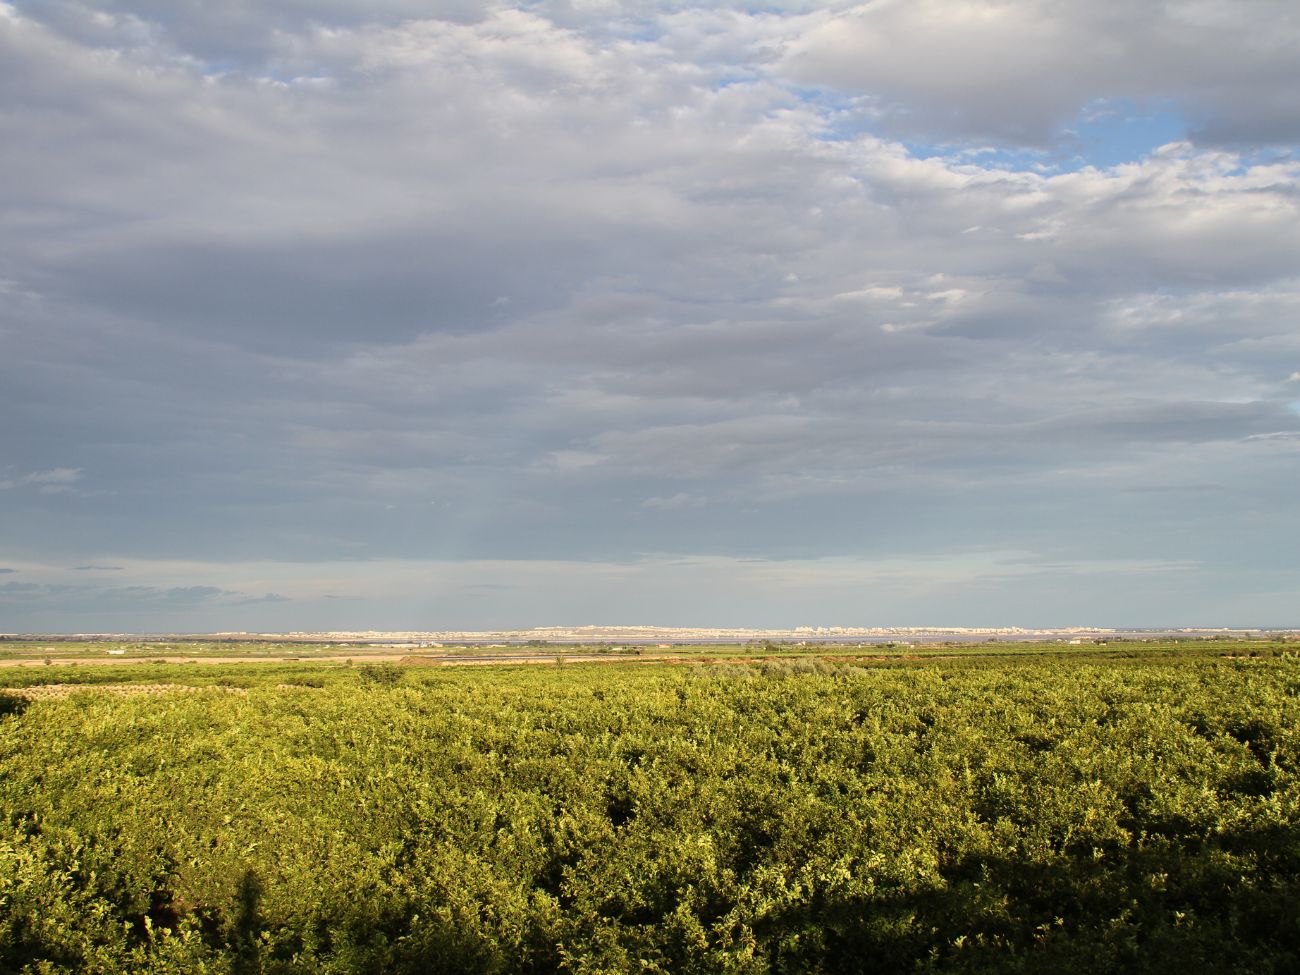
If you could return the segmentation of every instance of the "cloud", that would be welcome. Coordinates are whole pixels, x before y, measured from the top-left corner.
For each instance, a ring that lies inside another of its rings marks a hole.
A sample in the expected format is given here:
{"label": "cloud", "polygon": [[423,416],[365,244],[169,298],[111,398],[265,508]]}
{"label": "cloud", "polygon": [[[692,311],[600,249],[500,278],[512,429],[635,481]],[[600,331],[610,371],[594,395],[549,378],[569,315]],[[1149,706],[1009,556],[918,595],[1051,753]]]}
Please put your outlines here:
{"label": "cloud", "polygon": [[692,495],[686,492],[678,492],[669,497],[655,497],[649,498],[642,502],[642,507],[650,509],[672,510],[690,507],[698,507],[707,503],[707,499]]}
{"label": "cloud", "polygon": [[5,583],[0,583],[0,601],[8,596],[16,594],[20,595],[35,592],[42,591],[43,587],[34,583],[9,582]]}
{"label": "cloud", "polygon": [[18,570],[12,568],[4,567],[0,567],[0,574],[9,574],[16,573]]}
{"label": "cloud", "polygon": [[83,474],[80,468],[57,467],[48,470],[36,471],[17,477],[8,477],[0,480],[0,490],[8,490],[26,486],[35,486],[41,493],[50,494],[70,492],[74,484],[82,479]]}
{"label": "cloud", "polygon": [[818,24],[791,41],[782,59],[784,70],[806,83],[826,85],[864,98],[861,110],[894,131],[942,140],[980,140],[1042,146],[1056,141],[1077,116],[1101,102],[1129,99],[1154,107],[1170,105],[1191,121],[1199,140],[1291,145],[1300,138],[1300,113],[1282,94],[1300,79],[1294,55],[1300,42],[1300,26],[1275,3],[1181,2],[1154,5],[1108,0],[1091,3],[1061,3],[1050,0],[1010,3],[999,0],[889,0],[827,13]]}
{"label": "cloud", "polygon": [[[48,607],[155,606],[160,619],[282,621],[339,601],[338,616],[389,603],[378,589],[354,597],[347,572],[311,585],[310,564],[501,561],[624,567],[648,551],[745,559],[922,558],[933,552],[1045,549],[1045,558],[1226,560],[1246,548],[1277,570],[1298,527],[1289,494],[1298,418],[1288,379],[1300,364],[1300,166],[1284,144],[1292,131],[1293,25],[1265,5],[905,4],[747,8],[644,3],[617,11],[590,5],[237,4],[216,14],[147,1],[10,3],[0,24],[0,132],[8,151],[0,204],[10,216],[0,250],[0,404],[5,416],[3,559],[10,564],[114,567],[137,590],[48,593]],[[1068,162],[1085,131],[1145,113],[1179,118],[1164,144],[1116,145],[1108,163]],[[183,578],[138,567],[194,559]],[[224,567],[254,563],[272,567],[241,577]]]}
{"label": "cloud", "polygon": [[233,605],[263,601],[280,601],[284,598],[272,594],[262,597],[248,597],[243,594],[208,585],[171,586],[137,585],[102,586],[55,582],[11,583],[0,584],[0,601],[7,596],[20,595],[25,604],[35,601],[72,602],[98,610],[109,609],[114,612],[142,607],[191,607],[217,600],[228,601]]}
{"label": "cloud", "polygon": [[[1043,537],[1040,549],[936,549],[876,557],[749,558],[714,554],[643,554],[629,560],[386,560],[373,562],[243,563],[226,565],[224,577],[250,587],[273,574],[288,585],[282,598],[252,597],[226,585],[104,587],[93,591],[60,583],[0,584],[0,601],[10,625],[25,632],[83,630],[199,632],[228,629],[282,631],[299,630],[306,614],[313,629],[362,630],[488,629],[640,619],[650,596],[662,608],[655,622],[664,625],[740,625],[785,627],[819,622],[828,625],[1116,625],[1244,625],[1242,608],[1252,604],[1226,583],[1238,572],[1275,588],[1300,584],[1293,567],[1281,573],[1247,551],[1239,570],[1169,552],[1168,557],[1118,557],[1101,549],[1093,555]],[[138,563],[137,572],[187,579],[212,564]],[[1190,591],[1201,605],[1194,614],[1179,610]],[[1085,608],[1077,599],[1081,591],[1102,601]]]}
{"label": "cloud", "polygon": [[294,601],[288,597],[275,593],[269,592],[259,596],[251,596],[244,598],[235,600],[232,605],[239,606],[265,604],[288,603]]}
{"label": "cloud", "polygon": [[46,485],[67,485],[79,481],[82,477],[82,471],[78,468],[70,468],[60,467],[44,471],[33,472],[22,479],[27,483]]}
{"label": "cloud", "polygon": [[87,564],[74,567],[74,571],[123,571],[124,567],[111,565]]}

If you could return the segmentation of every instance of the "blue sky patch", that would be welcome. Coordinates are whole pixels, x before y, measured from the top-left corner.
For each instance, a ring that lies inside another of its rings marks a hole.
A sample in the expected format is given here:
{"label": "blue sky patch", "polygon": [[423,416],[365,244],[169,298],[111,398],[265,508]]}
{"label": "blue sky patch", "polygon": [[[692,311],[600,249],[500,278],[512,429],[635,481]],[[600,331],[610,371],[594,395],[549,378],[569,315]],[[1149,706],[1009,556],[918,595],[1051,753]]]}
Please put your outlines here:
{"label": "blue sky patch", "polygon": [[1147,109],[1127,100],[1106,100],[1092,103],[1063,131],[1060,147],[1052,154],[1055,165],[1064,171],[1090,166],[1105,168],[1140,160],[1161,146],[1187,137],[1187,120],[1170,105]]}

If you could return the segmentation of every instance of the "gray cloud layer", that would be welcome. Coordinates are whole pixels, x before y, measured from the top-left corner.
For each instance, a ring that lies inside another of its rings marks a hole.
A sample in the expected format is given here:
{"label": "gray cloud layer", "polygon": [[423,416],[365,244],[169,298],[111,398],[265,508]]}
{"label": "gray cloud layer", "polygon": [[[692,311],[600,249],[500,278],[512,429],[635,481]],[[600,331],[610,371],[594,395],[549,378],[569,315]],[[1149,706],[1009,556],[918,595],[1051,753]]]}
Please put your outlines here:
{"label": "gray cloud layer", "polygon": [[[779,10],[550,4],[0,4],[0,556],[57,608],[163,601],[124,587],[73,586],[56,566],[130,566],[134,585],[173,592],[288,592],[293,603],[260,608],[259,625],[308,626],[320,599],[351,594],[313,583],[313,565],[495,559],[502,586],[525,560],[589,560],[604,566],[693,552],[723,559],[859,559],[864,564],[1028,552],[1045,565],[1172,560],[1186,569],[1154,610],[1161,622],[1277,622],[1295,600],[1293,500],[1300,443],[1300,168],[1293,153],[1298,44],[1289,4],[876,4]],[[1072,120],[1103,102],[1174,106],[1189,121],[1188,139],[1110,167],[1047,168],[975,152],[1068,142]],[[836,611],[843,622],[1017,620],[1025,573],[957,574],[951,591],[901,590],[864,621],[854,599],[794,601],[790,613]],[[626,611],[661,622],[715,621],[668,580]],[[515,589],[477,589],[484,623],[554,622]],[[1080,615],[1154,621],[1080,569]],[[382,592],[335,602],[337,625],[388,625]],[[456,601],[402,604],[402,625],[460,625]],[[732,620],[771,604],[719,584],[716,611]],[[281,576],[230,578],[216,566],[279,564]],[[206,560],[181,586],[167,575],[169,559]],[[18,628],[27,616],[18,589],[0,615]],[[952,148],[927,156],[894,141],[900,135]],[[595,617],[565,596],[557,569],[552,605]]]}
{"label": "gray cloud layer", "polygon": [[1213,142],[1292,145],[1300,138],[1300,108],[1290,94],[1297,79],[1296,54],[1300,46],[1300,16],[1287,0],[1238,3],[1186,2],[1151,4],[1111,1],[1032,0],[1014,3],[973,0],[880,0],[827,16],[791,43],[783,66],[797,78],[858,94],[893,130],[927,136],[936,134],[1032,144],[1046,143],[1088,106],[1107,98],[1173,106],[1195,122],[1198,137]]}

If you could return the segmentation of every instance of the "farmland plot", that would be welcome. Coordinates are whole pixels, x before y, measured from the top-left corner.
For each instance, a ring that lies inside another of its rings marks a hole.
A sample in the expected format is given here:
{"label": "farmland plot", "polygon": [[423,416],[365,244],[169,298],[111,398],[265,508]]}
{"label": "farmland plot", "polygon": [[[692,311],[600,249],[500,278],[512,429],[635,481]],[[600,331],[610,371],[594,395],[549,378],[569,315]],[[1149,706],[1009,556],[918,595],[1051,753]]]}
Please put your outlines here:
{"label": "farmland plot", "polygon": [[0,970],[19,972],[1049,972],[1285,972],[1300,969],[1300,664],[1288,657],[1256,661],[935,663],[895,669],[821,663],[634,668],[414,670],[384,677],[337,669],[310,679],[175,694],[117,695],[99,689],[7,700],[0,722]]}

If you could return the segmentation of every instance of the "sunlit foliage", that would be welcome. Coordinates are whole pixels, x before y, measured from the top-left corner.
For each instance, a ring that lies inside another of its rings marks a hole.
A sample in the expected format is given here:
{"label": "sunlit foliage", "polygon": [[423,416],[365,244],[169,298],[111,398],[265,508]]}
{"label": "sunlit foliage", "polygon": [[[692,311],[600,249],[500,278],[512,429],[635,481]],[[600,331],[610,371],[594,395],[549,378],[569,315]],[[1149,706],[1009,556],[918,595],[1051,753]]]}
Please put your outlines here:
{"label": "sunlit foliage", "polygon": [[1183,663],[1005,662],[877,668],[814,661],[686,667],[332,671],[171,693],[114,696],[96,687],[0,710],[0,971],[138,973],[563,972],[1291,972],[1300,967],[1300,663],[1284,658]]}

